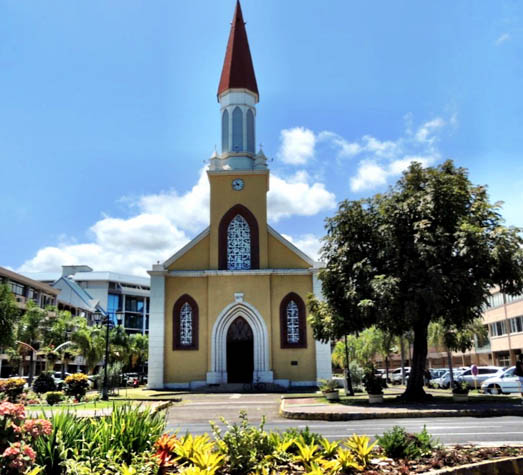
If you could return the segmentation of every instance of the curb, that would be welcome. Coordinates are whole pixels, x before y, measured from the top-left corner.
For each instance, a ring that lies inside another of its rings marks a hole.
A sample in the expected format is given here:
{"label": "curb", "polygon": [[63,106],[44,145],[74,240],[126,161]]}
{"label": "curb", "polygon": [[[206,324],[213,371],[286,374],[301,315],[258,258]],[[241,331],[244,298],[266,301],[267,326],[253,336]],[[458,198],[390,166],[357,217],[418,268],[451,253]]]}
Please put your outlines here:
{"label": "curb", "polygon": [[523,456],[519,456],[515,457],[509,457],[491,461],[486,461],[454,467],[450,467],[438,470],[434,470],[426,473],[433,475],[439,474],[454,475],[469,475],[500,474],[523,474]]}
{"label": "curb", "polygon": [[177,401],[168,400],[170,401],[165,401],[153,408],[153,413],[156,413],[162,410],[166,409],[176,402]]}
{"label": "curb", "polygon": [[307,412],[289,411],[284,408],[284,400],[282,399],[279,413],[283,418],[298,420],[313,420],[336,421],[342,421],[372,419],[385,419],[437,417],[465,417],[469,416],[478,417],[488,417],[514,415],[519,416],[523,416],[523,408],[499,409],[494,408],[488,409],[432,410],[423,410],[408,412],[382,412],[360,413],[345,413],[317,412],[311,413]]}

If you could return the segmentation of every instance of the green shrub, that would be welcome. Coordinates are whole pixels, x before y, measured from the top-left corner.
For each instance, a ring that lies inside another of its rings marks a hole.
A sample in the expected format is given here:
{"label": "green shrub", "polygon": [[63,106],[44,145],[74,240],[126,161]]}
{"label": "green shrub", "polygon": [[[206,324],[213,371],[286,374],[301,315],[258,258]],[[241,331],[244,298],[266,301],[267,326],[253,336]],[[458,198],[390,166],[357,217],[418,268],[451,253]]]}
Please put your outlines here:
{"label": "green shrub", "polygon": [[276,440],[264,431],[265,418],[263,417],[259,427],[249,426],[246,411],[240,411],[240,424],[230,424],[223,418],[220,419],[227,427],[226,432],[222,434],[221,430],[214,422],[210,422],[215,438],[218,442],[219,452],[223,454],[227,457],[229,465],[229,472],[232,474],[242,474],[249,473],[257,469],[265,457],[273,453]]}
{"label": "green shrub", "polygon": [[57,390],[56,385],[53,377],[49,373],[43,372],[35,379],[32,387],[33,391],[38,394],[41,394]]}
{"label": "green shrub", "polygon": [[0,393],[4,393],[10,403],[15,403],[23,393],[25,384],[25,380],[21,378],[8,378],[10,379],[0,381]]}
{"label": "green shrub", "polygon": [[[133,463],[134,458],[140,454],[150,452],[155,442],[165,429],[165,416],[163,412],[154,413],[150,410],[129,405],[114,406],[111,415],[97,418],[81,418],[69,412],[60,412],[53,414],[50,420],[54,428],[50,435],[42,437],[36,441],[37,464],[44,467],[44,474],[58,475],[62,473],[103,473],[114,473],[110,471],[105,472],[103,463],[105,459],[118,461],[119,465]],[[76,471],[64,471],[63,467],[68,459],[77,463]],[[95,464],[101,471],[89,471],[90,464]]]}
{"label": "green shrub", "polygon": [[84,397],[86,393],[89,388],[89,384],[87,375],[80,373],[76,373],[68,376],[65,380],[65,393],[68,395],[73,396],[79,401]]}
{"label": "green shrub", "polygon": [[408,433],[402,426],[394,426],[392,430],[384,432],[382,436],[376,436],[378,443],[383,450],[386,456],[395,459],[401,459],[405,458],[412,459],[417,459],[424,455],[430,454],[434,450],[440,446],[439,441],[433,439],[427,431],[425,425],[421,432],[417,434]]}
{"label": "green shrub", "polygon": [[50,406],[54,405],[60,402],[64,399],[64,393],[60,391],[52,391],[45,394],[46,401]]}
{"label": "green shrub", "polygon": [[351,376],[351,378],[352,384],[354,388],[359,387],[361,387],[362,383],[363,383],[364,371],[362,367],[355,361],[351,361],[349,365]]}
{"label": "green shrub", "polygon": [[383,394],[383,380],[380,376],[376,375],[374,366],[371,364],[366,367],[364,371],[363,382],[365,389],[368,394],[378,395]]}

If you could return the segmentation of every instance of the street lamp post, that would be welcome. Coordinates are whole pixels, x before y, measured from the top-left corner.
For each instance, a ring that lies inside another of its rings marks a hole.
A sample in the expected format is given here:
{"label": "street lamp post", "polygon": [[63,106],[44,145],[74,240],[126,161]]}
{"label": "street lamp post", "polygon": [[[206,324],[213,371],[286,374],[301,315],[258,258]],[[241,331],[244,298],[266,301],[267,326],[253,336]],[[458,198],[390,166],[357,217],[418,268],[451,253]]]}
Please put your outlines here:
{"label": "street lamp post", "polygon": [[[110,341],[109,343],[110,330],[114,325],[111,319],[110,315],[106,315],[100,312],[96,312],[94,315],[94,319],[97,324],[106,327],[105,344],[104,371],[104,376],[102,390],[102,400],[107,401],[109,398],[108,371],[109,349]],[[120,315],[118,311],[118,325],[120,322]]]}

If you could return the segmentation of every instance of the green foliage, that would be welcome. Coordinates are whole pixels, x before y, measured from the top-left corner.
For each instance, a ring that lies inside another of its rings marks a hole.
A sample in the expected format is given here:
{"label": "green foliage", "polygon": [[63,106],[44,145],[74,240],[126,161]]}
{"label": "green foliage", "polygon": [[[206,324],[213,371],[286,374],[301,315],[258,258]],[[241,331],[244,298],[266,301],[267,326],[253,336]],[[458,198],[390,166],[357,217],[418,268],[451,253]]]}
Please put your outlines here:
{"label": "green foliage", "polygon": [[25,380],[21,378],[8,378],[10,379],[0,381],[0,393],[4,393],[7,398],[9,402],[15,403],[23,393],[25,384]]}
{"label": "green foliage", "polygon": [[15,323],[20,313],[14,297],[8,285],[6,284],[0,284],[0,327],[2,330],[0,333],[0,347],[4,347],[13,344],[14,340],[14,333]]}
{"label": "green foliage", "polygon": [[60,391],[51,391],[53,392],[49,392],[45,395],[46,401],[50,406],[60,403],[64,398],[64,393]]}
{"label": "green foliage", "polygon": [[86,319],[81,319],[78,323],[74,332],[71,337],[72,341],[78,349],[80,355],[84,357],[89,373],[92,373],[94,369],[103,358],[105,346],[105,334],[104,329],[94,326],[88,326]]}
{"label": "green foliage", "polygon": [[386,456],[395,459],[402,459],[406,458],[413,459],[417,459],[425,455],[429,454],[434,450],[440,446],[439,442],[431,437],[428,433],[425,426],[421,432],[417,434],[413,434],[407,433],[403,427],[399,426],[395,426],[389,431],[384,432],[382,436],[376,436],[377,442],[383,450]]}
{"label": "green foliage", "polygon": [[89,388],[89,384],[87,375],[80,373],[76,373],[68,376],[65,380],[65,394],[75,397],[79,401],[84,397],[86,393]]}
{"label": "green foliage", "polygon": [[423,397],[423,374],[427,351],[427,330],[430,322],[440,320],[459,330],[480,316],[491,287],[497,285],[508,294],[518,294],[523,288],[523,241],[519,229],[504,227],[499,204],[490,204],[485,187],[471,185],[465,169],[455,167],[450,160],[437,167],[424,168],[419,164],[412,164],[397,184],[386,193],[363,200],[342,202],[336,215],[326,221],[327,234],[321,253],[326,267],[319,273],[326,302],[309,301],[310,318],[315,338],[326,341],[364,330],[374,325],[392,335],[402,335],[411,330],[414,336],[413,362],[405,397],[415,400]]}
{"label": "green foliage", "polygon": [[265,419],[263,417],[259,427],[249,426],[246,411],[241,411],[239,416],[240,420],[239,424],[233,423],[232,425],[223,418],[220,419],[227,427],[225,434],[215,423],[211,422],[212,430],[216,440],[218,441],[219,452],[227,456],[228,464],[230,473],[235,474],[241,474],[248,473],[258,468],[265,457],[272,454],[275,444],[275,440],[268,435],[264,430]]}
{"label": "green foliage", "polygon": [[370,438],[365,435],[361,436],[354,434],[344,443],[353,453],[357,461],[361,466],[365,468],[369,464],[372,457],[373,450],[378,441],[370,443]]}
{"label": "green foliage", "polygon": [[53,378],[50,374],[46,372],[42,372],[35,380],[33,384],[32,389],[36,394],[41,394],[56,390],[56,386],[55,382]]}
{"label": "green foliage", "polygon": [[64,471],[67,475],[158,475],[158,464],[150,451],[138,454],[133,454],[131,462],[129,464],[121,462],[117,453],[111,452],[103,456],[96,455],[85,458],[78,458],[74,455],[63,463]]}
{"label": "green foliage", "polygon": [[468,384],[464,381],[460,381],[462,382],[454,382],[452,390],[453,395],[454,394],[460,394],[465,395],[469,393],[469,388]]}
{"label": "green foliage", "polygon": [[369,394],[378,395],[383,394],[383,386],[384,382],[382,378],[376,374],[375,367],[371,364],[366,366],[364,373],[363,382],[366,392]]}
{"label": "green foliage", "polygon": [[79,473],[99,473],[104,474],[121,473],[117,471],[97,471],[93,468],[92,472],[80,471],[90,467],[102,467],[105,459],[116,462],[120,465],[124,463],[132,465],[135,457],[152,451],[154,443],[161,435],[165,427],[165,418],[163,413],[154,413],[148,409],[126,405],[113,407],[112,415],[96,418],[82,418],[67,412],[56,412],[50,419],[53,426],[52,433],[39,439],[36,444],[37,454],[37,463],[45,468],[45,473],[51,475],[76,472],[63,472],[61,468],[69,459]]}
{"label": "green foliage", "polygon": [[332,392],[338,390],[338,384],[336,380],[332,379],[321,379],[320,381],[319,379],[320,386],[320,390],[323,392]]}

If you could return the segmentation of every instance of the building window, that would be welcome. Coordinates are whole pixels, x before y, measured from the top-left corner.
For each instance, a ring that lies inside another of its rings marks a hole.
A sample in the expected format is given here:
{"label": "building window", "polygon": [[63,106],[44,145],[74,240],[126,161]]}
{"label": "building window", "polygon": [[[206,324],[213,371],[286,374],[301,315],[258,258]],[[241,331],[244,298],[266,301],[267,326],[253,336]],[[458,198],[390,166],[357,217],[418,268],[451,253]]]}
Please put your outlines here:
{"label": "building window", "polygon": [[243,114],[241,108],[237,106],[233,111],[232,120],[233,121],[232,128],[232,152],[239,152],[243,151]]}
{"label": "building window", "polygon": [[507,332],[506,326],[506,322],[503,320],[504,321],[500,321],[493,323],[489,324],[490,332],[493,337],[505,335]]}
{"label": "building window", "polygon": [[198,350],[198,307],[194,299],[188,295],[184,295],[178,299],[174,306],[173,315],[173,350]]}
{"label": "building window", "polygon": [[523,332],[523,316],[517,316],[519,317],[511,318],[510,321],[510,329],[511,333],[516,333]]}
{"label": "building window", "polygon": [[254,115],[252,110],[248,109],[246,116],[247,138],[247,151],[253,153],[255,152],[255,138]]}
{"label": "building window", "polygon": [[228,109],[225,109],[222,115],[222,153],[230,151],[229,150],[229,114],[227,110]]}
{"label": "building window", "polygon": [[239,214],[230,221],[227,231],[227,270],[247,270],[251,268],[251,246],[250,229],[248,224],[244,217]]}
{"label": "building window", "polygon": [[21,296],[23,296],[24,292],[24,286],[15,282],[9,282],[10,287],[12,292],[16,295]]}
{"label": "building window", "polygon": [[304,303],[300,296],[292,292],[287,295],[282,301],[280,305],[280,319],[281,341],[281,348],[307,348],[306,331],[306,313]]}
{"label": "building window", "polygon": [[259,268],[259,239],[257,222],[255,217],[245,206],[238,204],[231,208],[223,217],[219,225],[219,270],[246,270]]}

